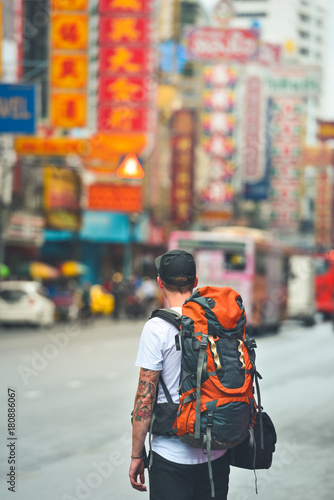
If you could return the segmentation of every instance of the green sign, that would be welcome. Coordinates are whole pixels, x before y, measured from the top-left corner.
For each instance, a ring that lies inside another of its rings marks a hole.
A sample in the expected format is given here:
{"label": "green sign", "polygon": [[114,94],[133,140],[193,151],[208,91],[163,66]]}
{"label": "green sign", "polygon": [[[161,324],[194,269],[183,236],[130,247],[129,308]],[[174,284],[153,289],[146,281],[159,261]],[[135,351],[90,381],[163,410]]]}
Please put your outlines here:
{"label": "green sign", "polygon": [[307,97],[318,96],[320,93],[320,82],[319,78],[315,75],[308,75],[310,76],[300,75],[301,76],[295,75],[288,76],[280,75],[272,75],[267,78],[267,83],[269,91],[271,95],[283,95],[297,97]]}

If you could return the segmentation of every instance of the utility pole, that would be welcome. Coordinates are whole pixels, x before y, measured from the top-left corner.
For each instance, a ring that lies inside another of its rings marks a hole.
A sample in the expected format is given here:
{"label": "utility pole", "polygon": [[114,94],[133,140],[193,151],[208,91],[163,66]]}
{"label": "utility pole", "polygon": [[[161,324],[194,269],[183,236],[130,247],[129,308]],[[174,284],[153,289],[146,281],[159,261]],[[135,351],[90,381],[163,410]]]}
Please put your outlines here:
{"label": "utility pole", "polygon": [[11,138],[5,135],[0,135],[0,265],[5,263],[5,236],[8,216],[11,204],[11,195],[12,173],[12,163],[9,156],[7,140]]}

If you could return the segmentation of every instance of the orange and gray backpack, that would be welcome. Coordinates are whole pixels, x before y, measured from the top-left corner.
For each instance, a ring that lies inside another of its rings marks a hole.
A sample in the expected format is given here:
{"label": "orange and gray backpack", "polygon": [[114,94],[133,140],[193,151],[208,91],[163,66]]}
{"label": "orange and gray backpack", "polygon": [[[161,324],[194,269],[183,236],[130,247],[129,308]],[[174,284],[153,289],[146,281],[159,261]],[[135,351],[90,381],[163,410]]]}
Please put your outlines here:
{"label": "orange and gray backpack", "polygon": [[255,366],[255,341],[246,336],[246,315],[240,295],[230,287],[213,287],[207,286],[198,289],[187,299],[182,308],[182,317],[170,309],[162,309],[154,311],[151,317],[160,317],[173,324],[180,330],[176,337],[177,350],[182,347],[181,361],[180,404],[173,403],[164,381],[160,379],[168,403],[156,404],[151,422],[150,434],[175,435],[186,444],[196,447],[201,447],[208,456],[209,473],[214,496],[211,460],[211,450],[233,448],[248,437],[255,421],[257,407],[254,396],[253,381],[257,382],[257,374]]}

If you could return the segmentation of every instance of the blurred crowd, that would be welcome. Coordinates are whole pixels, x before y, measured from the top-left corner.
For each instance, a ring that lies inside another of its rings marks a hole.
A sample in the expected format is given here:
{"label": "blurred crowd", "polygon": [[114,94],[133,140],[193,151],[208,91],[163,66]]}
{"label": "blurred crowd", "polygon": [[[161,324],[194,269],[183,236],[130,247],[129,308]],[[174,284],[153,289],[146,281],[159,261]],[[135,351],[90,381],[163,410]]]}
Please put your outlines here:
{"label": "blurred crowd", "polygon": [[148,277],[134,276],[127,280],[123,276],[121,272],[114,272],[111,277],[102,284],[93,284],[87,281],[81,284],[74,280],[69,280],[65,281],[61,284],[57,284],[53,282],[46,283],[47,295],[56,305],[56,315],[58,320],[73,320],[79,318],[87,321],[97,316],[109,316],[115,320],[124,319],[134,319],[147,318],[154,309],[159,307],[163,307],[163,298],[156,281]]}

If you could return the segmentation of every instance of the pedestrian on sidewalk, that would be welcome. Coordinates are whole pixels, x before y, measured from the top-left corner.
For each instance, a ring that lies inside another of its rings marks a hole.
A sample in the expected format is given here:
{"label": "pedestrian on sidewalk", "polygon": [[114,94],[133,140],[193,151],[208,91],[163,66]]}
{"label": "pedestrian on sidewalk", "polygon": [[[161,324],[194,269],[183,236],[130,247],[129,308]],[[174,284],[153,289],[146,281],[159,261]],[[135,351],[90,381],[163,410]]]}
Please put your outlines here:
{"label": "pedestrian on sidewalk", "polygon": [[[144,443],[150,424],[155,402],[162,403],[167,402],[163,388],[159,380],[161,376],[174,402],[179,403],[178,387],[180,383],[181,361],[181,352],[176,349],[175,340],[177,328],[161,318],[156,317],[147,321],[142,331],[136,363],[140,370],[139,381],[135,399],[133,415],[132,452],[129,474],[132,487],[141,492],[146,491],[144,468]],[[207,456],[200,448],[191,447],[179,440],[177,436],[161,436],[153,435],[152,444],[153,461],[149,471],[150,500],[211,500],[211,487],[208,473]],[[195,263],[192,254],[181,250],[172,250],[157,258],[156,265],[158,272],[157,282],[171,308],[181,314],[183,304],[191,295],[198,282]],[[227,497],[229,474],[228,454],[223,450],[212,450],[211,456],[217,500],[225,500]]]}

